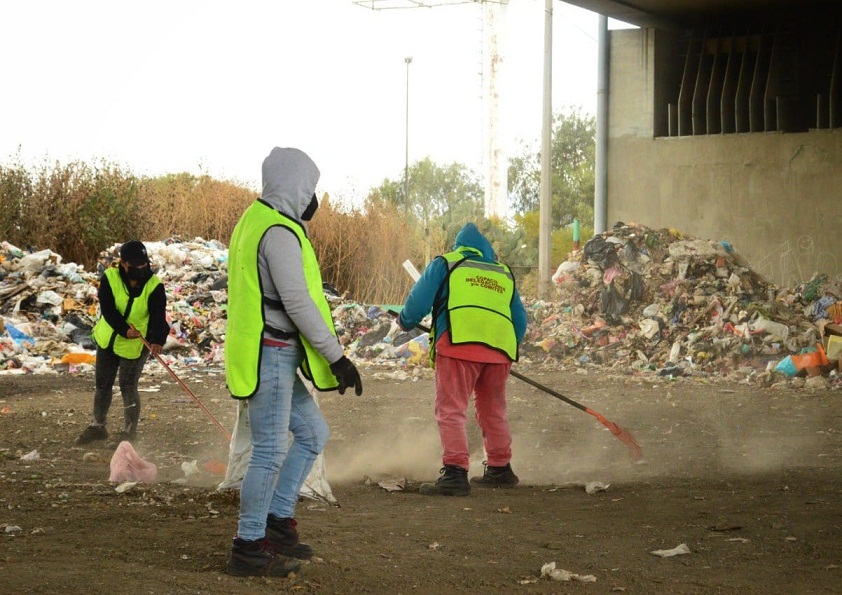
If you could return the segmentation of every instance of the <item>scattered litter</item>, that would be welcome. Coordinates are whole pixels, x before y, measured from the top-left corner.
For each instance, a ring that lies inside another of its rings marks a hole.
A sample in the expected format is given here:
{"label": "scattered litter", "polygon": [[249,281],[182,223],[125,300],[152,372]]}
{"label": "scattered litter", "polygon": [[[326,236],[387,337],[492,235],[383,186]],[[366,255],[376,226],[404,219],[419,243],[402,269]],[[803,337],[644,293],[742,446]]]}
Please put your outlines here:
{"label": "scattered litter", "polygon": [[442,546],[437,542],[433,542],[427,546],[428,549],[433,550],[439,550]]}
{"label": "scattered litter", "polygon": [[679,555],[689,554],[692,552],[689,548],[684,542],[675,547],[671,549],[659,550],[651,551],[650,554],[664,558],[672,557]]}
{"label": "scattered litter", "polygon": [[157,469],[156,465],[141,458],[129,441],[121,441],[117,447],[110,461],[110,482],[136,482],[149,483],[154,482],[157,478]]}
{"label": "scattered litter", "polygon": [[509,507],[502,507],[504,508],[497,509],[497,512],[505,514],[511,514],[512,512]]}
{"label": "scattered litter", "polygon": [[377,483],[378,486],[382,488],[388,492],[397,492],[405,490],[406,482],[406,478],[396,478],[398,479],[383,480]]}
{"label": "scattered litter", "polygon": [[586,484],[585,486],[585,490],[587,494],[592,494],[603,491],[607,491],[610,484],[606,484],[598,481],[594,481]]}
{"label": "scattered litter", "polygon": [[598,581],[594,575],[580,575],[561,569],[557,569],[555,561],[543,565],[541,569],[541,578],[545,577],[557,581],[565,582],[570,581],[584,582],[589,583]]}
{"label": "scattered litter", "polygon": [[186,478],[190,478],[190,477],[199,473],[198,464],[198,460],[193,460],[189,462],[181,462],[181,468]]}
{"label": "scattered litter", "polygon": [[139,483],[135,481],[126,481],[115,487],[115,492],[120,493],[124,493],[130,490]]}
{"label": "scattered litter", "polygon": [[17,534],[22,532],[22,528],[18,526],[14,525],[6,525],[4,531],[4,533],[8,535],[12,535]]}
{"label": "scattered litter", "polygon": [[36,461],[40,459],[40,455],[36,448],[36,450],[31,451],[25,455],[21,456],[21,460],[26,461]]}

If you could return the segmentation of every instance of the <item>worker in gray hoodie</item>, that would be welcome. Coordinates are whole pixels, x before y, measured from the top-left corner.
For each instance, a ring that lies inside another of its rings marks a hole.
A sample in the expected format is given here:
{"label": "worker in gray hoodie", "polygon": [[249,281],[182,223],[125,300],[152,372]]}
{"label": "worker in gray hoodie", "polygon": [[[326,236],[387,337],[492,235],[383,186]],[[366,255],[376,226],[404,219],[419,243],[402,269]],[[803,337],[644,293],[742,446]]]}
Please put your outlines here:
{"label": "worker in gray hoodie", "polygon": [[345,355],[337,339],[329,304],[325,298],[319,265],[305,226],[319,207],[315,192],[320,172],[310,157],[299,149],[274,147],[262,165],[263,195],[246,210],[235,227],[229,247],[229,295],[225,350],[226,381],[232,397],[247,400],[253,451],[241,485],[239,521],[227,568],[229,573],[240,576],[285,576],[299,569],[303,560],[312,558],[312,548],[299,540],[294,512],[301,487],[328,439],[329,429],[313,397],[298,375],[299,370],[318,390],[337,390],[342,394],[351,386],[357,395],[362,395],[362,383],[356,367]]}

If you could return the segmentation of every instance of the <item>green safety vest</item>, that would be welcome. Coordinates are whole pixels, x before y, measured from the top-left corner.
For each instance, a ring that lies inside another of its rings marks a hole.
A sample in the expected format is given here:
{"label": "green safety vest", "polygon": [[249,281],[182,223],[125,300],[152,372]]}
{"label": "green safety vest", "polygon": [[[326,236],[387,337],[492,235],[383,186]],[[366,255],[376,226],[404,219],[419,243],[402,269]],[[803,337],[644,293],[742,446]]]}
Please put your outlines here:
{"label": "green safety vest", "polygon": [[[160,283],[160,279],[156,275],[152,275],[145,284],[140,295],[134,298],[130,296],[129,291],[120,275],[119,267],[111,267],[105,271],[105,277],[111,289],[117,310],[125,319],[128,324],[133,326],[145,337],[147,333],[150,315],[148,307],[148,297]],[[113,344],[111,348],[116,355],[125,359],[137,359],[141,355],[144,345],[139,338],[129,339],[117,333],[101,315],[93,328],[93,337],[99,347],[106,349]]]}
{"label": "green safety vest", "polygon": [[479,343],[501,352],[516,362],[518,358],[518,345],[511,313],[511,306],[515,287],[514,278],[508,266],[498,262],[489,263],[468,258],[471,254],[482,255],[480,250],[465,247],[443,255],[448,267],[447,283],[449,292],[446,306],[452,345]]}
{"label": "green safety vest", "polygon": [[[228,389],[234,398],[249,398],[258,390],[262,339],[265,323],[263,311],[263,295],[259,276],[258,257],[260,241],[271,227],[282,226],[295,233],[301,245],[304,274],[310,296],[318,308],[331,333],[335,336],[336,332],[328,302],[324,294],[321,274],[314,249],[302,225],[258,200],[247,209],[233,231],[229,248],[228,272],[229,278],[229,292],[228,315],[225,343],[225,367]],[[319,391],[332,390],[339,386],[325,359],[302,334],[298,335],[306,353],[299,370]]]}

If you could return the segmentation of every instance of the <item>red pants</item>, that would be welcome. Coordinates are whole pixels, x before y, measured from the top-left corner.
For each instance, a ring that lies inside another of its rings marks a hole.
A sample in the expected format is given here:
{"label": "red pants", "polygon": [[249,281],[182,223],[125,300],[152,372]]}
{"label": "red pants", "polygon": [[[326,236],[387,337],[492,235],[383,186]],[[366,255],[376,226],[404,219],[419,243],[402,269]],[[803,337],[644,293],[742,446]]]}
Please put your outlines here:
{"label": "red pants", "polygon": [[469,450],[466,426],[466,414],[470,396],[474,394],[475,417],[482,433],[488,466],[504,466],[511,461],[511,435],[506,412],[505,387],[509,374],[511,363],[482,363],[452,358],[437,354],[435,363],[436,379],[435,413],[443,449],[443,464],[469,468]]}

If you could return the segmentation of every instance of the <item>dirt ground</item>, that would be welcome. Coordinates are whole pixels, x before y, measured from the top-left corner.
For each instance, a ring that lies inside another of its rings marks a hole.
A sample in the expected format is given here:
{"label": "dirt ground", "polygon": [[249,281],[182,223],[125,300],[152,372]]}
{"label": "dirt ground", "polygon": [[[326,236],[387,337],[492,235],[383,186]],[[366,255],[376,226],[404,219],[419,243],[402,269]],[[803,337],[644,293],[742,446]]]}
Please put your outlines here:
{"label": "dirt ground", "polygon": [[[291,579],[234,578],[223,572],[238,513],[238,492],[215,489],[223,477],[208,470],[227,460],[227,437],[157,363],[150,363],[143,378],[143,410],[137,452],[158,466],[159,480],[118,493],[108,479],[112,447],[73,445],[91,414],[92,375],[0,376],[0,593],[218,594],[295,592],[308,593],[842,593],[842,394],[674,379],[607,376],[597,369],[522,373],[579,401],[632,432],[643,449],[643,461],[631,462],[626,447],[591,416],[512,377],[509,384],[510,417],[515,438],[513,467],[523,482],[515,490],[474,490],[468,498],[436,498],[417,494],[418,482],[436,479],[440,465],[438,438],[432,418],[432,378],[392,380],[383,371],[363,367],[364,396],[322,395],[320,402],[333,431],[325,456],[328,479],[339,506],[302,499],[297,515],[301,537],[315,548],[316,558]],[[226,428],[233,428],[235,405],[225,392],[220,370],[175,369],[204,405]],[[596,582],[560,582],[540,575],[548,562],[577,575],[594,575]],[[472,475],[482,471],[482,446],[472,421]],[[689,554],[663,558],[650,553],[686,544]],[[378,482],[406,479],[405,491],[387,492]],[[201,472],[187,479],[181,465],[195,460]],[[606,490],[588,494],[584,487],[592,481],[608,485]],[[119,404],[109,420],[112,432],[122,423]],[[20,458],[36,449],[40,458],[31,462]]]}

